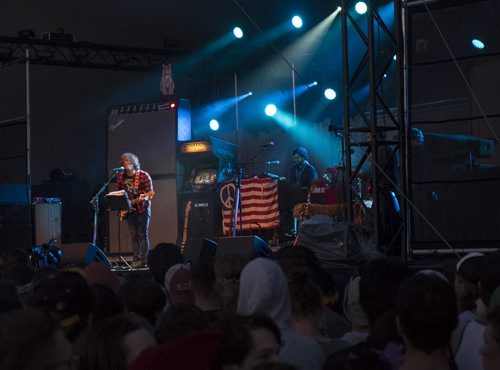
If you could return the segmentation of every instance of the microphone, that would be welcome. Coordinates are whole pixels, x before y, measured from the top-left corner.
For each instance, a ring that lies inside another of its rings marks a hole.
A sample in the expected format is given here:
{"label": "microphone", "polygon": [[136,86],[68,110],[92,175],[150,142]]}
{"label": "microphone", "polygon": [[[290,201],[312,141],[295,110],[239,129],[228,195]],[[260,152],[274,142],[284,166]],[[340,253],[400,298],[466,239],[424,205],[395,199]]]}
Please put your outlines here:
{"label": "microphone", "polygon": [[266,161],[265,164],[268,165],[279,165],[280,163],[280,161],[278,160],[274,160],[270,161]]}
{"label": "microphone", "polygon": [[269,141],[268,143],[260,145],[262,146],[260,147],[270,147],[275,145],[274,141]]}
{"label": "microphone", "polygon": [[109,171],[111,172],[119,172],[124,170],[126,169],[122,166],[123,167],[114,168]]}

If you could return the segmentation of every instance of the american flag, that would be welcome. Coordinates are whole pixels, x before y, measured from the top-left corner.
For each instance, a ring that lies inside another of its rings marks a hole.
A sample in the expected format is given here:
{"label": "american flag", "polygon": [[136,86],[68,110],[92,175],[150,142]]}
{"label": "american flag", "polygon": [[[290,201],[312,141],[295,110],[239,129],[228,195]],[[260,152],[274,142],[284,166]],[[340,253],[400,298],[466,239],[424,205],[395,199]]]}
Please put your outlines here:
{"label": "american flag", "polygon": [[[278,186],[277,180],[269,178],[254,178],[252,179],[242,180],[241,193],[241,210],[238,216],[237,230],[272,229],[279,227]],[[223,210],[223,231],[224,235],[229,235],[233,229],[234,215],[233,209],[235,190],[236,188],[234,182],[224,182],[221,187],[220,194]]]}

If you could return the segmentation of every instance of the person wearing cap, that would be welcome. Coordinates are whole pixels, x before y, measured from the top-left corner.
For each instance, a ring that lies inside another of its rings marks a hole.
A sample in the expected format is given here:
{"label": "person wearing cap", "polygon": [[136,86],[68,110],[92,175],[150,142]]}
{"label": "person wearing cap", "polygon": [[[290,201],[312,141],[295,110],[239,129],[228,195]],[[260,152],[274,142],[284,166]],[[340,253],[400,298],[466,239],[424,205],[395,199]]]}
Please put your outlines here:
{"label": "person wearing cap", "polygon": [[306,148],[302,147],[297,147],[292,150],[292,157],[294,164],[290,171],[289,178],[289,182],[294,184],[298,184],[303,187],[308,188],[310,187],[312,181],[318,179],[318,174],[315,168],[309,163],[308,158],[308,152]]}

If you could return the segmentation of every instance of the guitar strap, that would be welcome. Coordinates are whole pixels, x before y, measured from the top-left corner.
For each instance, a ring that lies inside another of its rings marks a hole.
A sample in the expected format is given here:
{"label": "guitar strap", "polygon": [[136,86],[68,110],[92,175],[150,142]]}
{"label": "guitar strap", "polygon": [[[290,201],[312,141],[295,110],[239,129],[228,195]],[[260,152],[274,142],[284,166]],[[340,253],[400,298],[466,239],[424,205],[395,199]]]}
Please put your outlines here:
{"label": "guitar strap", "polygon": [[136,189],[138,191],[140,180],[140,170],[138,170],[135,175],[134,178],[134,185],[133,183],[134,189]]}

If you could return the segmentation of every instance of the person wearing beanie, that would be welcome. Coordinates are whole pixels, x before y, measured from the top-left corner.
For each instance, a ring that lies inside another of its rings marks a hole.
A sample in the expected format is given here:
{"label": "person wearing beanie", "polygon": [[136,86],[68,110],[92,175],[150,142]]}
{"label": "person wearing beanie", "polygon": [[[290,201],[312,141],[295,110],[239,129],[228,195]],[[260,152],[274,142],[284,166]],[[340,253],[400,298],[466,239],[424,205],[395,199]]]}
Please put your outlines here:
{"label": "person wearing beanie", "polygon": [[309,163],[308,158],[308,152],[306,148],[302,147],[297,147],[292,150],[292,157],[294,164],[291,168],[289,178],[289,182],[293,184],[298,184],[303,187],[308,188],[310,187],[312,181],[318,179],[318,174],[315,168]]}

